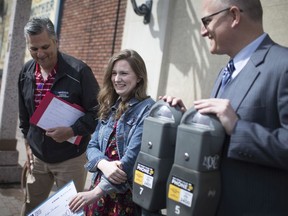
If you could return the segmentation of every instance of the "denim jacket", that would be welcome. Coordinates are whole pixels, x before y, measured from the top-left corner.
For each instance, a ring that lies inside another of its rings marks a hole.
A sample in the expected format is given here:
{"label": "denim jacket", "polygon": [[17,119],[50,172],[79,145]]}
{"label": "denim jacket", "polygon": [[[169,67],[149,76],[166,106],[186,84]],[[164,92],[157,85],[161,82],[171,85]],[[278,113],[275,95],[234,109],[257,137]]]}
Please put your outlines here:
{"label": "denim jacket", "polygon": [[[117,185],[112,183],[103,175],[98,186],[106,193],[111,193],[115,192],[120,193],[124,193],[127,189],[131,188],[133,177],[133,169],[137,156],[140,151],[144,119],[148,116],[151,106],[156,102],[150,98],[140,101],[134,98],[129,101],[129,107],[121,116],[118,121],[116,129],[116,139],[118,154],[123,167],[123,171],[127,174],[128,182],[124,184]],[[107,147],[110,136],[113,131],[113,127],[115,122],[114,116],[120,101],[118,100],[112,108],[109,118],[106,119],[99,122],[88,145],[86,154],[87,154],[88,161],[85,167],[89,172],[93,172],[92,183],[93,183],[98,173],[101,172],[97,167],[98,162],[103,159],[108,159],[105,155],[105,151]]]}

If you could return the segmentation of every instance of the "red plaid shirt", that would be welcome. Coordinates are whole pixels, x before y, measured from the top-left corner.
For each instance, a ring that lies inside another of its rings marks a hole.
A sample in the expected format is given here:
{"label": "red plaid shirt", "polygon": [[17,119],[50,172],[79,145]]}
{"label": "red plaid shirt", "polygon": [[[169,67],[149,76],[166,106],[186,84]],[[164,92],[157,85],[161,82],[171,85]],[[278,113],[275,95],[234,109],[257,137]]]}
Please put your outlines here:
{"label": "red plaid shirt", "polygon": [[36,83],[36,87],[34,93],[34,99],[35,107],[36,109],[39,105],[41,101],[47,92],[50,91],[51,88],[55,79],[56,71],[56,65],[54,68],[49,74],[46,81],[44,79],[41,73],[41,69],[39,65],[40,64],[36,64],[35,77]]}

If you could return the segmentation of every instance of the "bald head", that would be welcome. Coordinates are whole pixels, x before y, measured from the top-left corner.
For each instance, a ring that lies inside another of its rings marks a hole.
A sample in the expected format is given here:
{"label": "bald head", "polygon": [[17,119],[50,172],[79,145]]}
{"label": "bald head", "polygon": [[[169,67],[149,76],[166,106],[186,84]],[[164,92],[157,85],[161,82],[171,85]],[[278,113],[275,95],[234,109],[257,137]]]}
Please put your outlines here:
{"label": "bald head", "polygon": [[219,4],[219,3],[227,7],[232,6],[236,6],[241,9],[246,13],[249,18],[255,22],[261,22],[262,24],[263,15],[263,11],[262,6],[260,0],[212,0],[213,2],[214,3]]}
{"label": "bald head", "polygon": [[238,52],[262,34],[263,34],[263,23],[262,21],[263,13],[261,4],[259,0],[203,0],[203,12],[201,34],[203,37],[207,37],[211,42],[210,51],[213,54],[226,54],[231,57],[235,56]]}

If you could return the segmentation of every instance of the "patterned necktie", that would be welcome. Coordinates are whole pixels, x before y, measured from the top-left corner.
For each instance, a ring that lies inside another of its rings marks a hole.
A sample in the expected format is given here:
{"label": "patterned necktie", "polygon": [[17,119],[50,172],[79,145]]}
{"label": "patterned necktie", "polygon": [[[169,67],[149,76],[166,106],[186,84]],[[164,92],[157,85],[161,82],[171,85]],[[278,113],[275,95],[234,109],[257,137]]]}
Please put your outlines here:
{"label": "patterned necktie", "polygon": [[228,63],[224,70],[223,76],[222,78],[221,89],[225,89],[224,88],[229,81],[230,81],[232,74],[235,70],[233,59],[231,59]]}

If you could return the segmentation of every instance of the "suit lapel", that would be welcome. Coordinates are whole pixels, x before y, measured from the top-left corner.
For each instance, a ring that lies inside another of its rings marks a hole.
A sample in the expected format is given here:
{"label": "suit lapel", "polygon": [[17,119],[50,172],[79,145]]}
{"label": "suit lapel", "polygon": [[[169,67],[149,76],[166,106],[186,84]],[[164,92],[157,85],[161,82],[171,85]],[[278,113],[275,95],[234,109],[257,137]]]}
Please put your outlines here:
{"label": "suit lapel", "polygon": [[[229,99],[231,104],[235,111],[237,111],[245,97],[252,87],[256,80],[259,76],[261,72],[259,69],[259,65],[260,65],[265,61],[265,57],[267,53],[270,48],[274,43],[268,35],[267,35],[261,44],[253,54],[248,62],[238,75],[225,87],[225,91],[222,93],[221,98]],[[212,91],[211,96],[216,98],[216,96],[221,84],[221,76],[218,77]]]}
{"label": "suit lapel", "polygon": [[237,111],[242,102],[246,95],[248,93],[252,86],[255,82],[260,73],[255,66],[250,60],[242,70],[241,73],[239,73],[237,77],[225,87],[225,91],[222,93],[221,98],[225,98],[229,99],[232,106],[235,111]]}
{"label": "suit lapel", "polygon": [[215,83],[211,93],[211,96],[212,98],[216,98],[220,88],[222,79],[222,75],[224,68],[222,68],[222,69],[218,75],[218,76]]}

